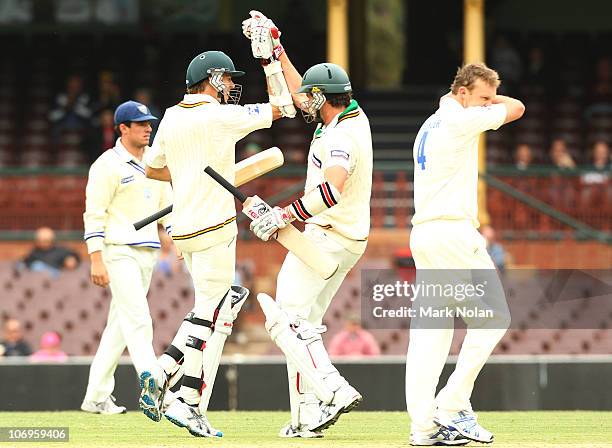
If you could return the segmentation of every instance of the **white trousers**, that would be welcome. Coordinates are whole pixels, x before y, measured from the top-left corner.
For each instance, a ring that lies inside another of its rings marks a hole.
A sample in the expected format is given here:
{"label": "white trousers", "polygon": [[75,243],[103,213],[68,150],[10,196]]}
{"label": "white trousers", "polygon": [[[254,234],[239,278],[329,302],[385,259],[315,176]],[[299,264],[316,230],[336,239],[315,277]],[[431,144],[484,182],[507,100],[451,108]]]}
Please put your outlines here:
{"label": "white trousers", "polygon": [[196,317],[212,321],[215,310],[220,301],[230,288],[235,275],[236,247],[236,236],[225,241],[197,252],[184,252],[183,254],[186,265],[192,277],[195,293],[194,307],[193,311]]}
{"label": "white trousers", "polygon": [[135,369],[139,373],[156,364],[156,358],[153,348],[153,328],[147,300],[147,294],[158,254],[158,250],[146,248],[136,248],[124,245],[105,245],[103,252],[103,257],[110,279],[110,287],[112,295],[106,327],[102,335],[98,349],[91,365],[87,390],[85,400],[97,402],[105,400],[114,390],[114,373],[123,351],[127,347]]}
{"label": "white trousers", "polygon": [[[412,321],[406,367],[406,402],[411,421],[411,432],[415,437],[424,436],[432,432],[436,426],[433,420],[436,412],[449,414],[463,410],[471,410],[470,398],[476,378],[494,348],[506,331],[509,321],[509,314],[503,293],[496,306],[496,322],[487,328],[471,328],[471,322],[466,321],[468,329],[458,357],[456,367],[447,384],[435,398],[436,388],[450,349],[454,331],[451,321],[447,328],[415,328],[415,321]],[[486,242],[477,230],[467,221],[433,221],[413,226],[410,238],[410,246],[417,270],[417,282],[419,270],[428,269],[465,269],[495,270],[494,265],[486,250]],[[499,278],[495,272],[486,278],[499,282]]]}
{"label": "white trousers", "polygon": [[361,257],[362,253],[356,254],[347,250],[338,242],[326,235],[325,231],[314,226],[309,226],[303,234],[319,248],[339,264],[339,270],[330,278],[326,281],[289,251],[281,267],[277,280],[276,299],[282,309],[290,314],[307,320],[315,326],[321,325],[323,317],[331,302],[347,274]]}
{"label": "white trousers", "polygon": [[[315,272],[296,257],[293,253],[289,252],[283,263],[277,279],[276,299],[280,307],[292,317],[305,319],[315,327],[320,326],[324,315],[345,277],[357,262],[363,253],[354,253],[348,250],[337,241],[333,239],[323,230],[315,226],[308,226],[303,234],[319,248],[339,264],[338,270],[330,279],[324,280]],[[306,383],[292,363],[288,361],[287,367],[289,392],[291,412],[291,425],[308,424],[317,415],[319,401],[314,392],[313,386]],[[319,347],[314,351],[309,350],[311,361],[323,376],[339,374],[329,359],[321,341]]]}

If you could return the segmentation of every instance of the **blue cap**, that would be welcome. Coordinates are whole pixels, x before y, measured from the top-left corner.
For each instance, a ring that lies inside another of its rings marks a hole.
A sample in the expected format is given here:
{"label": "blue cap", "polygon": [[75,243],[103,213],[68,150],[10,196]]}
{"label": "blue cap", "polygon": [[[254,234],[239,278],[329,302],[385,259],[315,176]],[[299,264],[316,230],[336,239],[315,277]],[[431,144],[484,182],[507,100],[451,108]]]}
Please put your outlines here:
{"label": "blue cap", "polygon": [[118,106],[114,115],[114,121],[115,125],[119,125],[120,123],[131,122],[136,122],[153,120],[157,120],[157,117],[151,115],[148,107],[140,103],[133,101],[127,101]]}

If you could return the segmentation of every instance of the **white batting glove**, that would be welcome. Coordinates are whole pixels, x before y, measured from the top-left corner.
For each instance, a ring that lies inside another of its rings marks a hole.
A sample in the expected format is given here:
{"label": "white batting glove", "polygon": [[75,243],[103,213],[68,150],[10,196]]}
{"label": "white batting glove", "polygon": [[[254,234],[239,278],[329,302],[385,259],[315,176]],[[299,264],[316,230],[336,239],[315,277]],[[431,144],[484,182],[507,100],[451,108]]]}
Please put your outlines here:
{"label": "white batting glove", "polygon": [[283,208],[275,207],[273,209],[253,220],[250,225],[250,229],[254,232],[256,236],[264,241],[268,241],[272,237],[281,229],[285,227],[294,219],[290,212]]}
{"label": "white batting glove", "polygon": [[271,19],[269,19],[259,11],[252,10],[250,13],[251,17],[242,22],[242,30],[244,35],[251,40],[251,44],[253,56],[258,59],[270,60],[273,59],[278,60],[284,49],[280,42],[280,37],[281,33]]}

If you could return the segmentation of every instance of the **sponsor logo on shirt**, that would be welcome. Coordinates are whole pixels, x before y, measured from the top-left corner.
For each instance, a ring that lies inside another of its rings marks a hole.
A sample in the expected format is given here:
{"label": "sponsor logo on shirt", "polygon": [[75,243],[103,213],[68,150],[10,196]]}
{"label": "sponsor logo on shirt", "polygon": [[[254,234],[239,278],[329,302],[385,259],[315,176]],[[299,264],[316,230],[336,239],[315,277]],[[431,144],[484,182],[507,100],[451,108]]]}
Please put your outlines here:
{"label": "sponsor logo on shirt", "polygon": [[245,105],[245,107],[247,110],[249,114],[255,116],[260,114],[260,112],[259,105]]}
{"label": "sponsor logo on shirt", "polygon": [[342,150],[331,150],[330,152],[330,156],[332,157],[336,157],[346,159],[344,160],[349,160],[349,155],[346,151]]}
{"label": "sponsor logo on shirt", "polygon": [[132,175],[129,176],[121,178],[121,184],[125,184],[130,182],[134,180],[134,176]]}

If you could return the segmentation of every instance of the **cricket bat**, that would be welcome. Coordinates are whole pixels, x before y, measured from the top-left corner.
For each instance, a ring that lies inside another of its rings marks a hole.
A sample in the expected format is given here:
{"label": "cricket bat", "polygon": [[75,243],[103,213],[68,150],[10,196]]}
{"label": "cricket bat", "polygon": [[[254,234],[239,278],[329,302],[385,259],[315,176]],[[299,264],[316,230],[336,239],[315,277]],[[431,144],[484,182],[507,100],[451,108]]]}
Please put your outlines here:
{"label": "cricket bat", "polygon": [[[279,230],[275,238],[278,242],[295,255],[304,263],[316,272],[324,279],[328,279],[333,276],[338,269],[339,265],[328,256],[322,252],[296,228],[289,223],[287,226]],[[224,188],[237,198],[243,205],[243,213],[252,220],[262,215],[273,208],[256,195],[248,197],[224,178],[212,168],[209,165],[204,171],[208,174]]]}
{"label": "cricket bat", "polygon": [[[245,159],[235,164],[235,186],[240,186],[277,168],[283,165],[284,159],[282,152],[278,147],[272,147]],[[133,224],[135,229],[139,230],[144,227],[168,214],[172,211],[173,206],[171,205]]]}

